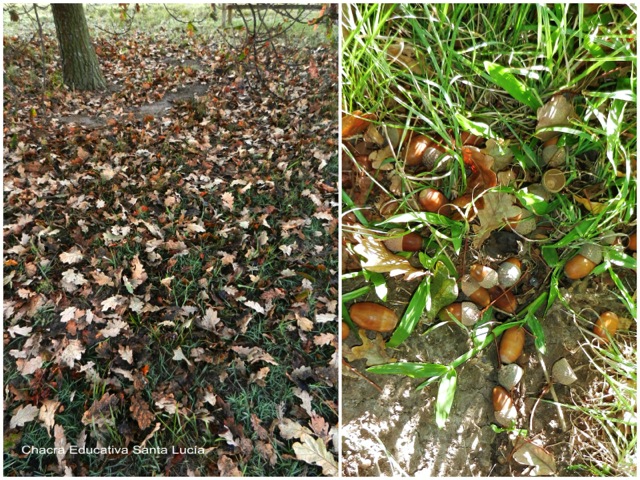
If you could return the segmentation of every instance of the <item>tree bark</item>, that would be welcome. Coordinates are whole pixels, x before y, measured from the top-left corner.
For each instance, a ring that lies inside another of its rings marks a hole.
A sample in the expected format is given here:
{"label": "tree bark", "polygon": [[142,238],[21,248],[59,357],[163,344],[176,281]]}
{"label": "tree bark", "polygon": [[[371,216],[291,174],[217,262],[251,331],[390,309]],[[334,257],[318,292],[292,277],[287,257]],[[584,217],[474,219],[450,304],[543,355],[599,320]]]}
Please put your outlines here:
{"label": "tree bark", "polygon": [[97,90],[106,88],[106,81],[101,71],[97,55],[91,43],[83,5],[79,4],[51,4],[61,56],[63,78],[65,85],[73,89],[84,90]]}

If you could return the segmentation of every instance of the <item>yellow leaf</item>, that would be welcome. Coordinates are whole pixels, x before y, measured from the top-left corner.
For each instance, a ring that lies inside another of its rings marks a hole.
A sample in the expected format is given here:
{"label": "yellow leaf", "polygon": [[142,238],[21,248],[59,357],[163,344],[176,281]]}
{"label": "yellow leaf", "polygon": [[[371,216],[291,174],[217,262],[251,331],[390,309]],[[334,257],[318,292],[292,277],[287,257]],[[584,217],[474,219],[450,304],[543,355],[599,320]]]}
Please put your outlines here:
{"label": "yellow leaf", "polygon": [[303,433],[300,439],[301,441],[293,444],[293,448],[298,459],[308,463],[317,465],[321,467],[324,475],[335,477],[338,473],[338,464],[332,454],[327,451],[326,447],[321,439],[315,439],[308,434]]}
{"label": "yellow leaf", "polygon": [[361,262],[362,267],[370,271],[381,273],[388,273],[392,276],[395,276],[404,274],[406,280],[412,280],[426,274],[426,272],[415,268],[404,258],[392,253],[383,245],[382,241],[369,236],[357,236],[359,244],[354,247],[354,251],[366,259]]}
{"label": "yellow leaf", "polygon": [[601,203],[596,202],[592,202],[587,199],[574,194],[573,195],[574,200],[583,205],[588,211],[593,213],[598,214],[603,211],[606,207],[606,205]]}
{"label": "yellow leaf", "polygon": [[387,354],[385,341],[380,333],[376,333],[375,339],[371,341],[363,330],[359,330],[358,334],[363,342],[361,346],[356,346],[351,348],[346,345],[343,345],[343,355],[349,362],[365,358],[367,359],[367,366],[372,366],[390,363],[394,363],[397,359],[392,358]]}

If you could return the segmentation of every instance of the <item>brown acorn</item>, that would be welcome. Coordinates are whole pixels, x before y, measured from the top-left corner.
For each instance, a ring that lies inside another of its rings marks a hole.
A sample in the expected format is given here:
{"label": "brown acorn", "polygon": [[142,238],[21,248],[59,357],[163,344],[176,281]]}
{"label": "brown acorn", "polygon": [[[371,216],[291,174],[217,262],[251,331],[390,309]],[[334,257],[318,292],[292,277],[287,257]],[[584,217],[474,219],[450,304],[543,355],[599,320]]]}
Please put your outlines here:
{"label": "brown acorn", "polygon": [[481,287],[487,288],[491,288],[497,284],[499,279],[498,274],[495,270],[487,266],[484,266],[480,264],[475,264],[470,267],[470,275],[478,282]]}
{"label": "brown acorn", "polygon": [[601,338],[604,342],[608,342],[610,337],[613,337],[618,327],[619,322],[619,318],[614,312],[609,311],[602,313],[596,322],[593,330],[595,334]]}
{"label": "brown acorn", "polygon": [[513,363],[522,353],[525,341],[525,332],[523,327],[520,326],[507,329],[502,336],[499,349],[499,356],[502,363]]}
{"label": "brown acorn", "polygon": [[406,149],[405,158],[406,166],[415,167],[422,165],[423,157],[430,147],[434,147],[436,144],[427,137],[423,135],[413,135],[410,140]]}
{"label": "brown acorn", "polygon": [[442,309],[439,314],[439,318],[443,321],[450,321],[450,314],[454,316],[459,321],[467,326],[473,326],[480,318],[480,311],[474,303],[470,302],[456,302]]}
{"label": "brown acorn", "polygon": [[477,305],[481,307],[485,307],[489,305],[491,301],[488,291],[484,288],[480,286],[476,280],[469,275],[464,275],[461,280],[461,288],[464,294],[472,301]]}
{"label": "brown acorn", "polygon": [[405,251],[418,251],[422,249],[423,245],[423,237],[418,234],[414,232],[410,232],[405,235],[398,237],[391,238],[384,241],[385,246],[390,250],[394,252]]}
{"label": "brown acorn", "polygon": [[510,427],[517,419],[517,411],[512,399],[507,390],[500,386],[496,386],[493,390],[492,395],[492,401],[496,420],[501,426]]}
{"label": "brown acorn", "polygon": [[504,288],[508,288],[516,284],[519,280],[521,276],[521,269],[522,265],[520,260],[515,257],[511,257],[501,264],[498,269],[499,284]]}
{"label": "brown acorn", "polygon": [[381,332],[388,332],[394,330],[399,320],[395,312],[387,307],[371,302],[360,302],[352,305],[349,310],[350,317],[357,325],[364,329]]}
{"label": "brown acorn", "polygon": [[450,212],[450,207],[445,206],[448,202],[447,198],[438,190],[431,188],[427,188],[419,192],[418,201],[423,211],[435,213],[439,213],[443,215],[448,215]]}
{"label": "brown acorn", "polygon": [[518,304],[517,300],[514,294],[498,285],[488,290],[490,297],[494,307],[499,310],[508,314],[513,314],[516,312]]}
{"label": "brown acorn", "polygon": [[627,249],[634,251],[637,251],[637,233],[633,232],[629,237]]}
{"label": "brown acorn", "polygon": [[565,264],[564,271],[566,276],[571,279],[574,280],[583,278],[590,274],[595,267],[602,261],[602,250],[599,245],[591,244],[584,244],[578,253]]}

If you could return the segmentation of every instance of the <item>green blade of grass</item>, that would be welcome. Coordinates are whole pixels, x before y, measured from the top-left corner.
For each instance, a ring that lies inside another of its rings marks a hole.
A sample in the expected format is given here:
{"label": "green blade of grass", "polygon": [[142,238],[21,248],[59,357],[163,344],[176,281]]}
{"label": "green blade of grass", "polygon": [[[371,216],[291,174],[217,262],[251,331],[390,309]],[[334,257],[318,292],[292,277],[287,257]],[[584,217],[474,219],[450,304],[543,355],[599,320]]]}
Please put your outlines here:
{"label": "green blade of grass", "polygon": [[421,378],[425,378],[438,377],[444,375],[449,369],[447,366],[439,364],[418,363],[408,362],[403,362],[401,363],[394,363],[369,367],[367,371],[375,374],[398,375],[404,375],[414,379]]}
{"label": "green blade of grass", "polygon": [[443,429],[450,413],[454,398],[457,385],[457,376],[455,368],[451,368],[441,379],[438,391],[436,403],[436,423],[439,428]]}
{"label": "green blade of grass", "polygon": [[413,331],[417,325],[425,309],[428,297],[430,296],[431,282],[431,277],[425,277],[420,284],[413,295],[409,304],[398,326],[390,339],[387,343],[387,347],[392,348],[399,346]]}
{"label": "green blade of grass", "polygon": [[535,110],[542,106],[542,103],[539,99],[536,93],[519,80],[506,68],[500,65],[491,62],[485,61],[484,64],[485,69],[494,83],[505,90],[515,99]]}

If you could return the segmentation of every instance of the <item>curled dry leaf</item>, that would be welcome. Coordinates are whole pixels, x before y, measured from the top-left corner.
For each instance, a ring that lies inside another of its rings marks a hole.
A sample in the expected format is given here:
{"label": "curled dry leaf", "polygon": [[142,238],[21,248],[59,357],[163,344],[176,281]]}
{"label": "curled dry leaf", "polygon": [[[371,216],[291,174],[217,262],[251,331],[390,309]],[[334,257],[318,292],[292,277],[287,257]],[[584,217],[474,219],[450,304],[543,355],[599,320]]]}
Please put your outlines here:
{"label": "curled dry leaf", "polygon": [[34,420],[39,413],[40,410],[36,406],[32,405],[26,405],[16,412],[10,421],[10,428],[22,427],[25,424]]}
{"label": "curled dry leaf", "polygon": [[415,268],[404,258],[390,252],[381,241],[369,236],[362,236],[358,235],[356,238],[359,244],[354,247],[354,251],[366,259],[361,262],[362,267],[370,271],[381,273],[388,273],[392,276],[405,275],[405,279],[409,281],[420,277],[426,274],[426,272]]}
{"label": "curled dry leaf", "polygon": [[[482,191],[497,185],[497,178],[496,174],[492,169],[494,161],[493,157],[485,154],[476,147],[470,146],[463,146],[462,149],[464,163],[470,166],[472,171],[467,183],[467,188],[465,193],[471,193],[477,190]],[[480,192],[475,192],[476,195]]]}
{"label": "curled dry leaf", "polygon": [[425,65],[424,61],[420,61],[418,52],[414,47],[402,41],[398,41],[388,46],[386,53],[391,63],[397,64],[407,69],[416,74],[421,75],[425,74],[424,65]]}
{"label": "curled dry leaf", "polygon": [[137,421],[138,425],[141,430],[146,430],[151,424],[155,417],[153,413],[149,409],[149,405],[145,400],[141,398],[139,393],[131,398],[131,404],[130,409],[132,418]]}
{"label": "curled dry leaf", "polygon": [[529,440],[518,437],[515,442],[512,458],[517,462],[523,465],[533,466],[533,470],[529,473],[533,476],[538,476],[553,475],[556,471],[556,465],[554,457],[542,447],[535,444]]}

